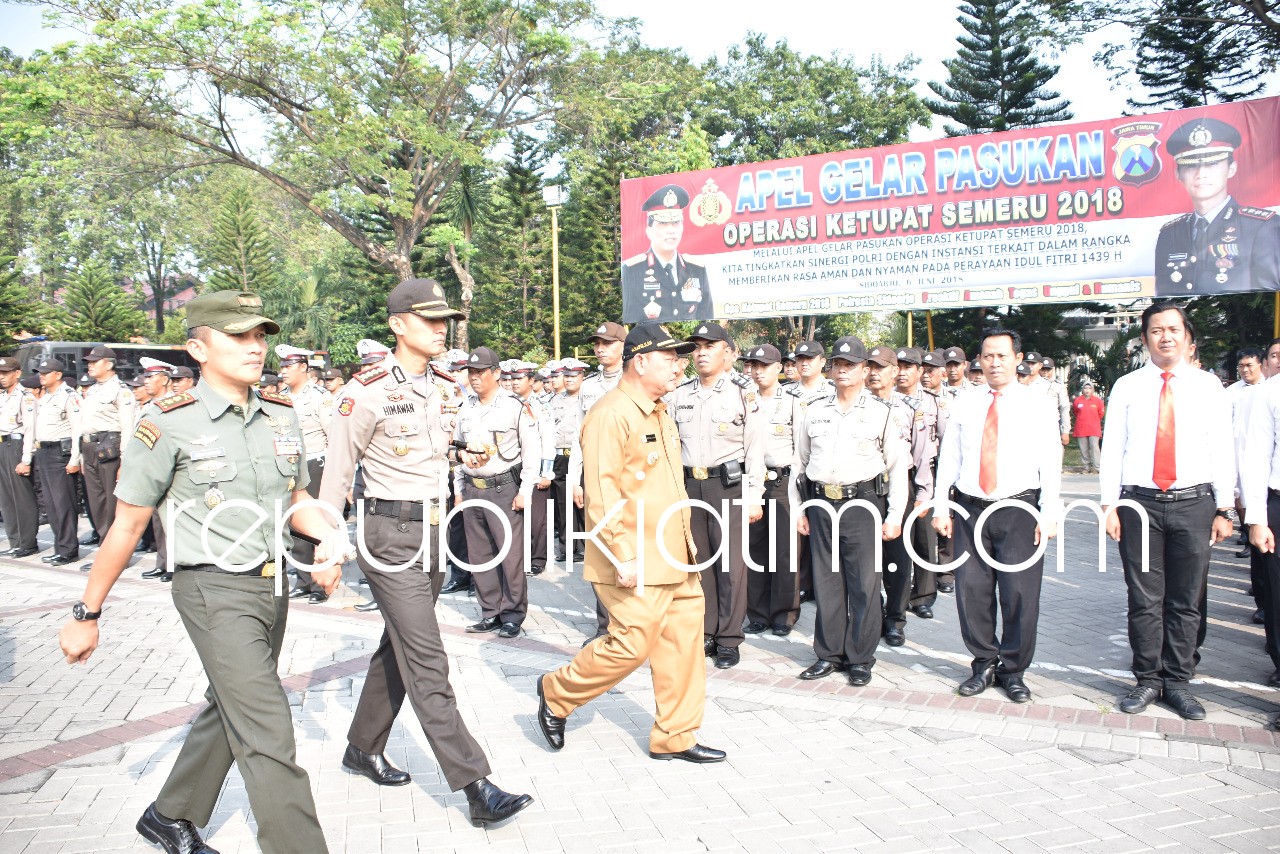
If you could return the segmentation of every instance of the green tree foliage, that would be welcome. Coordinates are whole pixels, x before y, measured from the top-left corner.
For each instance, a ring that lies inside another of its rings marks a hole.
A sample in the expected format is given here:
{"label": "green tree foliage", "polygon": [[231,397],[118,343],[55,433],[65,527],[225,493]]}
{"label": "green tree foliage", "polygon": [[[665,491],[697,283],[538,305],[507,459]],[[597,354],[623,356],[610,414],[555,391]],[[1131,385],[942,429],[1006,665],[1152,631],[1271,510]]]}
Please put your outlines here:
{"label": "green tree foliage", "polygon": [[1207,369],[1221,368],[1229,376],[1235,376],[1235,352],[1242,347],[1264,347],[1273,337],[1274,293],[1254,293],[1249,294],[1229,294],[1191,298],[1185,304],[1186,311],[1197,331],[1197,347],[1203,366]]}
{"label": "green tree foliage", "polygon": [[234,290],[262,292],[272,289],[277,281],[278,261],[273,250],[272,242],[247,189],[240,185],[232,189],[215,215],[213,225],[213,233],[206,262],[211,270],[205,290]]}
{"label": "green tree foliage", "polygon": [[64,311],[60,319],[61,334],[66,340],[81,341],[106,341],[123,342],[142,334],[147,326],[147,316],[139,310],[106,268],[97,262],[89,261],[82,266],[63,294]]}
{"label": "green tree foliage", "polygon": [[925,102],[932,112],[956,123],[944,125],[949,136],[1000,131],[1072,119],[1067,102],[1059,99],[1059,93],[1046,88],[1059,69],[1039,61],[1029,19],[1022,11],[1022,0],[974,0],[961,4],[959,20],[966,32],[957,38],[960,46],[956,58],[944,61],[949,76],[945,83],[930,82],[929,87],[939,97]]}
{"label": "green tree foliage", "polygon": [[34,300],[30,291],[23,283],[19,272],[15,265],[16,257],[0,255],[0,348],[9,353],[16,333],[43,334],[48,331],[53,312],[44,303]]}

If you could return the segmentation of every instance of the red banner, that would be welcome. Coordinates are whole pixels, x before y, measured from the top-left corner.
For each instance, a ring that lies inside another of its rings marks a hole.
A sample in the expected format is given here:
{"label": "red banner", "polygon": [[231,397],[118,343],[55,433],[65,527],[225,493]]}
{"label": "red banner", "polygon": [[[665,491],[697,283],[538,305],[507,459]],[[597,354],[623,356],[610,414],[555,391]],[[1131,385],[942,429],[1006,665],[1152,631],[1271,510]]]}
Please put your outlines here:
{"label": "red banner", "polygon": [[1156,114],[996,133],[626,180],[621,184],[624,321],[751,317],[1185,295],[1280,289],[1280,97]]}

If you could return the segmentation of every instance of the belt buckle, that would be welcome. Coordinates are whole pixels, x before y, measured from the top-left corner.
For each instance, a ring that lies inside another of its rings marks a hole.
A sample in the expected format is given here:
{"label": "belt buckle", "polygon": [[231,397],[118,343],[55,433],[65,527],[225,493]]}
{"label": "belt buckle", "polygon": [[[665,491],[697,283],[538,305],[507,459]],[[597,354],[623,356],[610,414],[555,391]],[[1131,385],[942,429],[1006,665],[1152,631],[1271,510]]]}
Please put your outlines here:
{"label": "belt buckle", "polygon": [[695,480],[707,480],[709,477],[709,473],[707,467],[693,466],[692,469],[693,476]]}
{"label": "belt buckle", "polygon": [[268,578],[273,578],[276,574],[276,565],[274,561],[267,561],[263,566],[261,570],[261,577]]}
{"label": "belt buckle", "polygon": [[488,482],[485,478],[473,477],[472,480],[473,484],[476,488],[485,489],[489,488]]}
{"label": "belt buckle", "polygon": [[434,504],[430,506],[429,519],[429,523],[433,526],[438,526],[441,520],[440,507]]}
{"label": "belt buckle", "polygon": [[831,484],[823,484],[822,489],[824,497],[831,500],[842,500],[844,493],[842,486]]}
{"label": "belt buckle", "polygon": [[768,470],[766,474],[766,481],[772,481],[777,480],[779,475],[776,471],[772,470]]}
{"label": "belt buckle", "polygon": [[1168,503],[1176,501],[1176,495],[1171,491],[1158,491],[1155,497],[1155,500],[1162,503]]}

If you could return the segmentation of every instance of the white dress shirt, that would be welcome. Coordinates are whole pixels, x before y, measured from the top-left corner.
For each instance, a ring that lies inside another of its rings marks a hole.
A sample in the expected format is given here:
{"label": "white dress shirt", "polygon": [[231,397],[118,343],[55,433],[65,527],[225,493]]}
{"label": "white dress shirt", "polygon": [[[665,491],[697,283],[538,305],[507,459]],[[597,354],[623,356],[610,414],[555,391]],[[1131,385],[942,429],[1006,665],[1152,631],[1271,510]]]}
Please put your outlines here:
{"label": "white dress shirt", "polygon": [[935,515],[943,518],[951,515],[944,503],[952,486],[970,496],[991,500],[1005,498],[1035,489],[1041,490],[1039,506],[1044,511],[1055,514],[1060,510],[1062,451],[1057,410],[1052,399],[1036,389],[1012,381],[1002,389],[996,403],[998,419],[996,462],[996,489],[990,494],[985,493],[979,484],[982,438],[987,416],[993,397],[991,388],[984,387],[957,395],[951,404],[946,431],[943,435],[934,494]]}
{"label": "white dress shirt", "polygon": [[1280,442],[1280,383],[1268,381],[1253,387],[1254,391],[1248,395],[1247,420],[1240,464],[1241,497],[1245,507],[1245,523],[1267,525],[1267,488],[1280,489],[1280,451],[1276,450]]}
{"label": "white dress shirt", "polygon": [[[1174,375],[1170,383],[1174,404],[1176,480],[1170,488],[1175,490],[1211,483],[1218,508],[1232,507],[1236,472],[1230,401],[1217,376],[1181,362],[1171,370]],[[1108,400],[1101,454],[1101,503],[1109,507],[1119,499],[1122,485],[1158,489],[1153,479],[1155,445],[1159,413],[1159,401],[1163,384],[1162,369],[1151,363],[1118,379]]]}

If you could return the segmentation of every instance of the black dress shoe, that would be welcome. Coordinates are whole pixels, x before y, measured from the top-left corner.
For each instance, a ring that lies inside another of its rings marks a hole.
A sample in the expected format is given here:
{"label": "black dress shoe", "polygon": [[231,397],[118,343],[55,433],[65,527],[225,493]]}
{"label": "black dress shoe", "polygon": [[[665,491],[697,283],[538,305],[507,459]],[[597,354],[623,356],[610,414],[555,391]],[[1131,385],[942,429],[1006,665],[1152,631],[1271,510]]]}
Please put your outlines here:
{"label": "black dress shoe", "polygon": [[79,545],[84,546],[95,546],[100,544],[101,540],[100,536],[95,532],[94,532],[79,541]]}
{"label": "black dress shoe", "polygon": [[509,639],[517,637],[521,631],[521,627],[515,623],[507,622],[502,622],[497,632],[498,637]]}
{"label": "black dress shoe", "polygon": [[297,599],[311,596],[311,591],[307,588],[300,586],[295,586],[290,591],[288,595],[288,599]]}
{"label": "black dress shoe", "polygon": [[329,595],[321,591],[311,592],[308,598],[309,604],[321,604],[328,601]]}
{"label": "black dress shoe", "polygon": [[898,628],[889,628],[884,633],[884,640],[886,644],[891,647],[900,647],[904,645],[905,641],[905,634],[903,630]]}
{"label": "black dress shoe", "polygon": [[451,578],[441,589],[441,594],[468,591],[472,590],[472,583],[469,579]]}
{"label": "black dress shoe", "polygon": [[1235,552],[1234,555],[1237,558],[1244,558],[1249,556],[1250,552],[1250,547],[1247,545]]}
{"label": "black dress shoe", "polygon": [[160,576],[164,574],[164,569],[160,567],[156,567],[152,569],[142,572],[141,577],[145,579],[159,578]]}
{"label": "black dress shoe", "polygon": [[869,684],[872,678],[871,668],[866,665],[850,665],[847,669],[847,680],[850,685],[856,687],[861,687]]}
{"label": "black dress shoe", "polygon": [[1266,683],[1268,687],[1280,689],[1280,670],[1277,670],[1269,677]]}
{"label": "black dress shoe", "polygon": [[8,557],[12,555],[17,550],[15,546],[4,550],[0,552],[0,557]]}
{"label": "black dress shoe", "polygon": [[959,695],[967,697],[980,694],[993,684],[995,671],[995,662],[986,665],[978,664],[973,665],[973,676],[961,683],[958,689]]}
{"label": "black dress shoe", "polygon": [[714,638],[704,638],[704,657],[714,657],[717,649],[717,645]]}
{"label": "black dress shoe", "polygon": [[1198,721],[1206,719],[1206,712],[1204,708],[1187,689],[1165,689],[1163,693],[1164,703],[1172,709],[1181,717],[1187,720]]}
{"label": "black dress shoe", "polygon": [[758,621],[750,621],[743,629],[744,633],[749,634],[760,634],[767,630],[768,626],[766,623]]}
{"label": "black dress shoe", "polygon": [[792,630],[792,626],[780,625],[774,625],[771,629],[772,634],[776,636],[786,636],[790,634]]}
{"label": "black dress shoe", "polygon": [[359,774],[382,786],[399,786],[408,784],[412,777],[406,772],[396,768],[388,762],[383,754],[366,753],[349,744],[342,759],[342,767],[354,773]]}
{"label": "black dress shoe", "polygon": [[1011,702],[1018,704],[1030,702],[1032,695],[1021,676],[1015,675],[998,676],[997,680]]}
{"label": "black dress shoe", "polygon": [[799,592],[799,600],[801,604],[814,600],[814,596],[812,591],[804,590]]}
{"label": "black dress shoe", "polygon": [[496,617],[483,618],[476,623],[466,627],[465,631],[469,633],[484,633],[496,631],[502,625],[500,619]]}
{"label": "black dress shoe", "polygon": [[468,799],[471,823],[476,827],[480,827],[501,822],[513,816],[533,803],[533,798],[527,794],[518,795],[505,792],[494,785],[485,777],[463,787]]}
{"label": "black dress shoe", "polygon": [[535,565],[530,566],[530,574],[536,576],[541,574],[545,572],[545,566]]}
{"label": "black dress shoe", "polygon": [[32,547],[34,548],[20,549],[16,549],[11,551],[7,556],[14,558],[23,558],[37,554],[40,549]]}
{"label": "black dress shoe", "polygon": [[539,727],[550,747],[557,751],[563,749],[566,718],[555,715],[549,711],[545,698],[543,687],[544,674],[537,682],[538,710],[537,714]]}
{"label": "black dress shoe", "polygon": [[79,560],[78,552],[77,554],[70,554],[54,555],[48,562],[50,566],[60,566],[69,564]]}
{"label": "black dress shoe", "polygon": [[823,678],[840,669],[836,664],[823,660],[818,660],[800,673],[798,678],[805,680],[814,680]]}
{"label": "black dress shoe", "polygon": [[1265,624],[1265,609],[1259,608],[1252,614],[1252,622],[1255,624]]}
{"label": "black dress shoe", "polygon": [[950,594],[954,592],[954,582],[939,581],[937,584],[937,588],[938,592]]}
{"label": "black dress shoe", "polygon": [[737,647],[718,646],[716,652],[714,664],[717,669],[728,669],[737,665],[740,661],[740,651]]}
{"label": "black dress shoe", "polygon": [[380,606],[376,600],[371,600],[371,601],[359,603],[353,609],[361,613],[376,611],[380,610]]}
{"label": "black dress shoe", "polygon": [[1160,692],[1156,687],[1138,685],[1133,688],[1118,704],[1119,711],[1126,714],[1137,714],[1146,710],[1150,704],[1159,699]]}
{"label": "black dress shoe", "polygon": [[170,583],[173,578],[173,573],[169,572],[163,572],[159,577],[159,581],[162,583]]}
{"label": "black dress shoe", "polygon": [[726,752],[697,744],[692,747],[683,751],[672,753],[658,753],[650,751],[649,755],[652,759],[663,760],[678,759],[694,763],[703,764],[714,763],[724,761],[726,757]]}
{"label": "black dress shoe", "polygon": [[192,823],[184,819],[174,820],[166,818],[157,811],[154,802],[146,810],[136,824],[136,829],[143,838],[164,848],[168,854],[218,854],[216,850],[204,844]]}
{"label": "black dress shoe", "polygon": [[911,612],[921,619],[932,619],[934,615],[932,609],[927,605],[918,605],[911,608]]}
{"label": "black dress shoe", "polygon": [[41,562],[47,564],[51,562],[55,557],[57,557],[56,553],[41,558]]}

